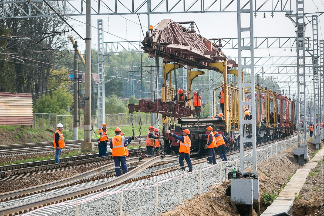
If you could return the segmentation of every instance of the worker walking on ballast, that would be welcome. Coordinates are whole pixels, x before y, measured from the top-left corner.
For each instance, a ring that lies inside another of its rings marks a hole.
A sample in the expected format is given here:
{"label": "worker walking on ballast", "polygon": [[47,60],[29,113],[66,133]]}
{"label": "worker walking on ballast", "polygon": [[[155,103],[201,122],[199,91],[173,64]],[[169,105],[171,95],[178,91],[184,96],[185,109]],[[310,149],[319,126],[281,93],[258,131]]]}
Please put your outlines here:
{"label": "worker walking on ballast", "polygon": [[177,138],[180,142],[179,152],[180,154],[179,159],[179,163],[182,171],[183,170],[184,172],[185,168],[183,159],[184,160],[185,159],[189,168],[189,172],[192,172],[192,165],[190,157],[190,153],[191,141],[188,135],[190,134],[190,131],[188,129],[184,129],[186,130],[183,130],[183,136],[178,136],[170,132],[170,130],[167,130],[167,133],[170,133],[176,140]]}
{"label": "worker walking on ballast", "polygon": [[216,158],[215,149],[216,145],[213,133],[212,134],[213,128],[210,126],[205,129],[207,130],[206,133],[208,134],[204,135],[207,139],[207,143],[206,143],[208,151],[208,163],[212,164],[216,164]]}
{"label": "worker walking on ballast", "polygon": [[112,148],[112,154],[114,161],[115,165],[115,169],[116,175],[117,177],[121,175],[121,171],[120,167],[122,167],[123,173],[124,174],[128,172],[128,170],[126,162],[126,148],[128,144],[133,138],[133,137],[128,139],[128,140],[123,136],[121,136],[121,130],[118,126],[115,130],[115,136],[111,139],[110,146],[111,150]]}
{"label": "worker walking on ballast", "polygon": [[58,125],[57,123],[57,129],[54,134],[53,145],[56,150],[55,159],[55,164],[59,164],[60,160],[59,160],[61,153],[62,148],[66,147],[65,146],[65,144],[64,137],[62,132],[63,128],[63,126],[60,122]]}
{"label": "worker walking on ballast", "polygon": [[99,157],[106,156],[107,154],[107,144],[108,140],[106,127],[106,123],[104,123],[103,122],[101,130],[100,128],[98,132],[100,136],[100,137],[98,141],[99,141],[98,143]]}
{"label": "worker walking on ballast", "polygon": [[149,128],[149,133],[147,134],[146,145],[147,151],[147,155],[151,156],[155,153],[153,151],[154,145],[154,143],[156,139],[160,139],[158,138],[160,137],[154,136],[153,132],[154,134],[154,128],[155,127],[151,126]]}

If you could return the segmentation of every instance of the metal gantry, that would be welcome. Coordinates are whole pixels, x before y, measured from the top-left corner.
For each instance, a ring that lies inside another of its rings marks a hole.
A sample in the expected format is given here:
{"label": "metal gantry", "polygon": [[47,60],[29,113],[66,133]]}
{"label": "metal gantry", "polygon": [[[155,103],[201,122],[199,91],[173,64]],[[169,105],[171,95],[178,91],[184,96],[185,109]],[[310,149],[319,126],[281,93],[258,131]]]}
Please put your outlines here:
{"label": "metal gantry", "polygon": [[101,126],[105,121],[105,82],[104,75],[105,77],[104,70],[104,44],[103,27],[103,23],[102,19],[98,19],[97,21],[98,35],[98,97],[97,101],[98,109],[98,128],[101,128]]}
{"label": "metal gantry", "polygon": [[[297,41],[297,105],[296,109],[297,117],[297,122],[298,144],[299,148],[295,149],[295,155],[304,156],[304,159],[307,160],[307,151],[306,128],[307,124],[306,117],[306,91],[305,68],[305,27],[304,0],[296,0],[296,19],[297,37],[296,35]],[[302,110],[303,112],[304,121],[302,125],[301,118]],[[301,103],[303,106],[303,110],[301,108]]]}
{"label": "metal gantry", "polygon": [[[145,14],[145,15],[154,14],[183,13],[204,13],[227,12],[236,12],[235,1],[223,0],[197,0],[193,1],[187,0],[179,0],[175,1],[171,0],[112,0],[108,1],[104,0],[96,0],[96,4],[92,5],[91,15],[112,15]],[[50,10],[43,10],[43,0],[5,0],[0,2],[0,19],[15,18],[47,17],[52,16],[56,16],[55,12]],[[86,0],[77,1],[65,0],[45,0],[64,16],[76,16],[85,15],[85,8]],[[255,6],[253,9],[254,12],[265,13],[271,13],[272,17],[274,12],[280,12],[291,13],[293,0],[285,0],[283,1],[276,1],[276,4],[272,1],[255,1]]]}

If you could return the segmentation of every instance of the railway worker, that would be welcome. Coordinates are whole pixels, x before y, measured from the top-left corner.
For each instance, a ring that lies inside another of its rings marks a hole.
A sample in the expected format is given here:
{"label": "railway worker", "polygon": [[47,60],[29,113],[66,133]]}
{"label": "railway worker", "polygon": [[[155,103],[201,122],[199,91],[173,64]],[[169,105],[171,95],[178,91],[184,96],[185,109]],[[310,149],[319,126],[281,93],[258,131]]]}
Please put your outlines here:
{"label": "railway worker", "polygon": [[58,125],[57,123],[57,129],[54,134],[53,145],[56,150],[55,161],[56,164],[60,163],[59,162],[59,156],[60,158],[62,148],[66,147],[65,146],[65,144],[64,137],[62,131],[63,130],[63,126],[60,122]]}
{"label": "railway worker", "polygon": [[180,169],[184,171],[185,169],[184,163],[184,159],[185,159],[189,168],[189,172],[192,172],[192,165],[190,157],[190,153],[191,141],[188,135],[190,134],[190,131],[188,129],[184,129],[186,130],[183,130],[183,136],[177,136],[177,135],[170,132],[168,129],[166,133],[168,133],[176,139],[180,141],[179,153],[180,153],[179,159]]}
{"label": "railway worker", "polygon": [[174,98],[173,100],[175,101],[182,102],[186,102],[188,100],[186,95],[183,91],[182,89],[179,89],[177,94]]}
{"label": "railway worker", "polygon": [[309,128],[310,132],[310,137],[314,136],[313,135],[314,126],[311,124]]}
{"label": "railway worker", "polygon": [[220,157],[222,160],[223,161],[227,161],[226,151],[226,147],[225,142],[228,143],[229,143],[227,138],[223,135],[216,132],[215,138],[217,149],[218,147],[218,150]]}
{"label": "railway worker", "polygon": [[208,154],[208,163],[212,164],[216,164],[216,158],[215,149],[213,149],[217,146],[216,145],[213,133],[212,134],[213,128],[210,126],[206,128],[206,133],[205,137],[207,137],[207,142],[206,146],[207,144]]}
{"label": "railway worker", "polygon": [[246,121],[247,120],[251,120],[252,118],[251,114],[248,108],[247,107],[244,113]]}
{"label": "railway worker", "polygon": [[[126,155],[126,157],[129,156],[129,151],[127,147],[125,147]],[[123,137],[124,137],[124,134],[122,133],[119,134]],[[129,143],[127,139],[126,142],[127,140],[127,145],[130,144],[130,140]]]}
{"label": "railway worker", "polygon": [[193,94],[193,105],[195,109],[197,117],[200,118],[201,106],[201,95],[200,97],[199,93],[195,92]]}
{"label": "railway worker", "polygon": [[106,156],[107,154],[107,144],[108,140],[107,133],[106,125],[108,124],[104,123],[103,122],[102,127],[98,132],[100,136],[98,144],[99,156],[99,157]]}
{"label": "railway worker", "polygon": [[160,129],[156,128],[154,130],[154,136],[158,137],[158,139],[154,139],[154,142],[155,154],[157,154],[160,148],[159,135],[159,130]]}
{"label": "railway worker", "polygon": [[122,167],[123,173],[124,174],[128,172],[128,170],[126,162],[126,148],[128,144],[133,139],[131,138],[127,139],[123,136],[121,134],[121,130],[118,126],[115,130],[115,136],[111,139],[110,143],[110,147],[112,150],[112,154],[114,161],[115,165],[115,169],[116,175],[117,177],[121,175],[121,171],[120,167]]}
{"label": "railway worker", "polygon": [[149,133],[147,134],[146,145],[147,151],[147,155],[152,156],[153,154],[154,143],[155,139],[158,139],[159,137],[154,136],[154,128],[155,127],[151,126],[149,128]]}
{"label": "railway worker", "polygon": [[222,89],[219,95],[220,102],[220,106],[222,111],[223,114],[224,112],[224,103],[225,99],[224,90],[224,86],[222,86]]}

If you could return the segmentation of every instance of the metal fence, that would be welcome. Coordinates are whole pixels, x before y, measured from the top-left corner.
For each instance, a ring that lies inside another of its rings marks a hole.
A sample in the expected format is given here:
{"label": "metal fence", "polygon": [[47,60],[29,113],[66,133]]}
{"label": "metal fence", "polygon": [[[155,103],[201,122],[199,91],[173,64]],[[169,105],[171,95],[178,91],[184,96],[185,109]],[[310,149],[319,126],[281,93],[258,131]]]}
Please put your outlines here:
{"label": "metal fence", "polygon": [[[64,125],[64,129],[69,131],[73,131],[73,115],[58,115],[54,113],[34,113],[33,118],[33,125],[34,129],[50,129],[55,130],[58,123],[62,123]],[[133,121],[133,125],[146,125],[150,124],[151,120],[151,115],[144,113],[137,113],[132,116],[129,114],[122,113],[120,114],[106,114],[106,122],[108,127],[125,126],[131,125]],[[93,128],[97,128],[98,117],[93,115],[91,120]],[[79,127],[80,130],[83,130],[84,115],[80,115],[80,119],[79,122],[81,123]]]}

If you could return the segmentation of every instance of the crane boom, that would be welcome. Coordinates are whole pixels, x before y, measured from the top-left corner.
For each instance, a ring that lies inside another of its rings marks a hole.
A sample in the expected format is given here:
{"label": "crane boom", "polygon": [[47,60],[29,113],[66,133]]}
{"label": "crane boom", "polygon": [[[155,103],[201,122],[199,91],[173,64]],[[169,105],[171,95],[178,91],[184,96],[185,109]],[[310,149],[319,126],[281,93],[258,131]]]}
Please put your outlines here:
{"label": "crane boom", "polygon": [[[84,65],[85,67],[85,61],[80,51],[79,50],[78,48],[77,51],[80,58]],[[74,46],[75,44],[75,42],[72,36],[68,36],[68,37],[71,41]]]}

